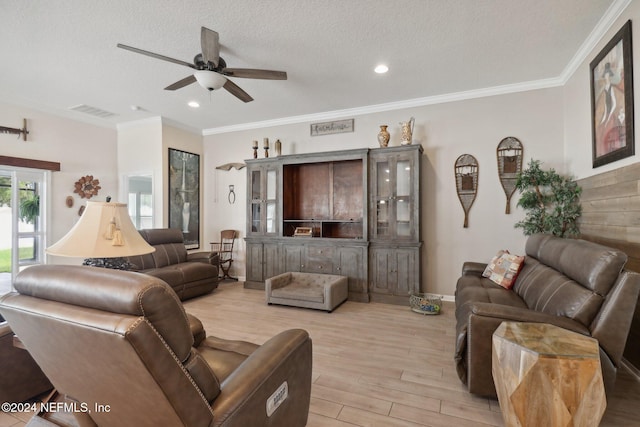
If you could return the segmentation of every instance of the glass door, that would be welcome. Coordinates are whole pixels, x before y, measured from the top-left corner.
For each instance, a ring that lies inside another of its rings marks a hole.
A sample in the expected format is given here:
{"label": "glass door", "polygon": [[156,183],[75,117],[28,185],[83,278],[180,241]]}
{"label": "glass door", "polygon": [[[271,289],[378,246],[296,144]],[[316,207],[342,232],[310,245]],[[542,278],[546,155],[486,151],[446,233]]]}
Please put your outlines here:
{"label": "glass door", "polygon": [[376,207],[375,236],[380,237],[388,237],[390,233],[391,210],[390,205],[392,201],[391,174],[391,167],[390,162],[386,160],[376,162]]}
{"label": "glass door", "polygon": [[416,172],[416,163],[413,154],[384,154],[372,155],[373,165],[372,171],[373,177],[372,197],[375,204],[374,209],[373,239],[398,239],[407,240],[415,237],[416,230],[415,217],[417,198],[415,187]]}
{"label": "glass door", "polygon": [[278,224],[277,215],[278,193],[278,169],[266,166],[259,166],[249,171],[249,192],[251,199],[249,209],[249,228],[248,233],[257,234],[276,234]]}
{"label": "glass door", "polygon": [[411,161],[407,159],[399,159],[396,164],[396,178],[395,183],[396,195],[395,199],[396,235],[399,237],[410,237],[412,232],[411,218],[412,206],[412,172]]}
{"label": "glass door", "polygon": [[44,263],[44,247],[46,243],[46,218],[44,214],[46,205],[46,185],[49,178],[49,171],[39,171],[0,169],[0,295],[11,291],[13,280],[19,271],[30,265]]}

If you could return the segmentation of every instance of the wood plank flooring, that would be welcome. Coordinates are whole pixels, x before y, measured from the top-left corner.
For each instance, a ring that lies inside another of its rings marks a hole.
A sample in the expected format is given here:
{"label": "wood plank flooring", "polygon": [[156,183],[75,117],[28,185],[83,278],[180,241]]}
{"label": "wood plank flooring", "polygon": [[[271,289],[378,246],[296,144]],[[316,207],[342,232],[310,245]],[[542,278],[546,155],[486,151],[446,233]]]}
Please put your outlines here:
{"label": "wood plank flooring", "polygon": [[[408,307],[376,303],[345,302],[332,313],[265,304],[263,291],[244,289],[241,284],[225,282],[211,295],[185,302],[186,310],[203,320],[207,334],[262,343],[277,333],[288,328],[306,328],[313,340],[313,385],[308,427],[397,427],[419,426],[474,427],[503,425],[498,401],[471,396],[457,378],[453,360],[455,331],[454,304],[446,302],[441,315],[425,316],[410,311]],[[624,370],[619,376],[615,394],[611,396],[601,426],[640,426],[640,383]]]}
{"label": "wood plank flooring", "polygon": [[[184,302],[186,310],[202,320],[208,334],[230,339],[241,339],[261,344],[280,331],[290,328],[302,328],[309,332],[313,340],[313,385],[308,427],[403,427],[418,426],[475,427],[503,425],[498,401],[471,396],[457,378],[453,362],[455,327],[453,303],[446,303],[440,315],[426,316],[411,312],[408,307],[376,303],[345,302],[332,313],[265,304],[263,291],[244,289],[241,283],[223,282],[213,294]],[[640,426],[640,383],[624,370],[619,376],[615,394],[609,398],[608,407],[600,426]],[[23,426],[28,417],[20,413],[15,417],[0,412],[0,426]]]}

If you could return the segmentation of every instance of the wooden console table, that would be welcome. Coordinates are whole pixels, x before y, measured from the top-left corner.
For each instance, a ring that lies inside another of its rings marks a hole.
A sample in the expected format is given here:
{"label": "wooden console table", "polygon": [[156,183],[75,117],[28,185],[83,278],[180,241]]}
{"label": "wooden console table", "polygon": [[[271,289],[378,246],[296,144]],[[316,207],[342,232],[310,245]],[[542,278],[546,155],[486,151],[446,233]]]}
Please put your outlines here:
{"label": "wooden console table", "polygon": [[500,406],[506,426],[598,426],[606,407],[606,401],[597,340],[549,324],[531,323],[503,322],[493,334],[492,371]]}

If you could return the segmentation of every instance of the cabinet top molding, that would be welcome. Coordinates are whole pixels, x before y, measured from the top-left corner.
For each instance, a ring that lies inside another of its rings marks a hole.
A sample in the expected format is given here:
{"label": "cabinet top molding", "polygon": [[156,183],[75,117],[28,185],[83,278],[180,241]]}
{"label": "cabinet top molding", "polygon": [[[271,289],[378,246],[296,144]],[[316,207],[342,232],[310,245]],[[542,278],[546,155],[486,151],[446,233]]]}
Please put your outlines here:
{"label": "cabinet top molding", "polygon": [[397,146],[381,148],[366,148],[342,150],[334,151],[316,152],[282,155],[277,157],[262,158],[254,159],[246,159],[245,163],[250,164],[264,162],[281,162],[284,164],[290,164],[303,162],[307,162],[311,159],[321,157],[327,161],[337,159],[344,160],[360,158],[371,153],[387,152],[391,154],[395,152],[402,152],[416,149],[423,154],[423,147],[419,144],[413,144],[411,145]]}

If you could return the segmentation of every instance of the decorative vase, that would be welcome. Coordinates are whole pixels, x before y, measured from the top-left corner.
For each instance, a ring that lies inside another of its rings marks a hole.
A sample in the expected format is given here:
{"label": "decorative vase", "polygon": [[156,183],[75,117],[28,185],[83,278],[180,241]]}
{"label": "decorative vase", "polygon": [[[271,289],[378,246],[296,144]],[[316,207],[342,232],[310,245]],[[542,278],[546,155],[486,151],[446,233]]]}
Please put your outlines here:
{"label": "decorative vase", "polygon": [[409,121],[399,123],[401,127],[402,131],[401,145],[408,145],[412,143],[412,140],[414,124],[415,119],[412,116]]}
{"label": "decorative vase", "polygon": [[380,131],[377,136],[378,141],[380,145],[380,147],[387,147],[390,139],[390,134],[387,130],[387,125],[380,125]]}

